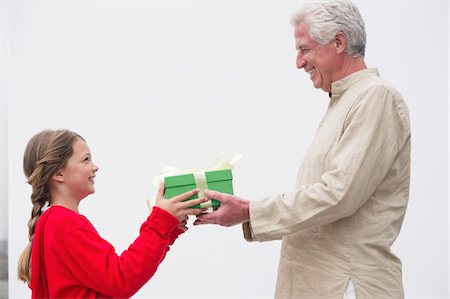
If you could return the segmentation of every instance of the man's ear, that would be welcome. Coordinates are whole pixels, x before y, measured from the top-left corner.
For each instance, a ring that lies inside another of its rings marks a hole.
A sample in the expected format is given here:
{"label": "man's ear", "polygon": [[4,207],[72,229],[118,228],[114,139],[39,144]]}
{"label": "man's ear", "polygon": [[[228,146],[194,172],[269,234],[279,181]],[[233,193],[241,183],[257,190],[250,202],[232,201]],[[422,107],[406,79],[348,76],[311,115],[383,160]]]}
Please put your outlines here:
{"label": "man's ear", "polygon": [[337,32],[335,38],[335,46],[338,54],[340,54],[344,52],[347,46],[347,43],[345,34],[342,32]]}
{"label": "man's ear", "polygon": [[52,178],[52,179],[57,182],[62,182],[64,181],[64,177],[61,170],[56,171],[53,175]]}

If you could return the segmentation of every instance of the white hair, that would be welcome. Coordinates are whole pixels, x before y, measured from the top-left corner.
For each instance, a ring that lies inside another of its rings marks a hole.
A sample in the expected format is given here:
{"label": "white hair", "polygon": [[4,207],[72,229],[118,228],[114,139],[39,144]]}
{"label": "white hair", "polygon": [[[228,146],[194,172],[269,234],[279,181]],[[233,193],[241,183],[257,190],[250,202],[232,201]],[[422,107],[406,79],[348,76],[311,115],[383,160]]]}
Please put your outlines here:
{"label": "white hair", "polygon": [[292,25],[296,26],[301,23],[309,26],[309,34],[312,39],[321,44],[326,44],[333,40],[338,32],[343,32],[347,40],[347,52],[349,56],[356,57],[360,56],[364,57],[365,53],[366,39],[366,34],[364,22],[357,7],[349,0],[327,0],[323,1],[315,1],[306,4],[292,16],[291,21]]}

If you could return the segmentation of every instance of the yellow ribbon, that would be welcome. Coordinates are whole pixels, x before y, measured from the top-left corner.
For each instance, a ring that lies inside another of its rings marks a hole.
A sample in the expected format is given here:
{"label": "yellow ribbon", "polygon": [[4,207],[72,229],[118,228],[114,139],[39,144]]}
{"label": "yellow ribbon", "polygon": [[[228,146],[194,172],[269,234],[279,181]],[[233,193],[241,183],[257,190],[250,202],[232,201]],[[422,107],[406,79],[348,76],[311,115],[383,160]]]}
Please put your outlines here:
{"label": "yellow ribbon", "polygon": [[159,175],[155,175],[152,180],[153,186],[157,188],[164,181],[165,177],[186,174],[191,174],[202,173],[209,171],[219,170],[226,169],[234,169],[236,163],[242,158],[243,154],[237,153],[235,154],[231,154],[227,152],[222,152],[219,156],[217,160],[217,166],[207,169],[203,170],[199,169],[187,170],[183,170],[170,166],[164,168]]}

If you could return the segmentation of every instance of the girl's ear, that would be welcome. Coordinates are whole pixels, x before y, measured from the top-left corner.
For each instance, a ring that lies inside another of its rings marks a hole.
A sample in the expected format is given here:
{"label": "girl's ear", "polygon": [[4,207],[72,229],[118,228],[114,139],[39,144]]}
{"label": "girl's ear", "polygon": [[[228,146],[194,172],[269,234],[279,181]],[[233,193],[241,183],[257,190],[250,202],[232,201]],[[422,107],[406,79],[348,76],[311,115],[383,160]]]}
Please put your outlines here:
{"label": "girl's ear", "polygon": [[56,171],[53,175],[52,178],[52,179],[57,182],[62,182],[64,181],[64,177],[61,170]]}

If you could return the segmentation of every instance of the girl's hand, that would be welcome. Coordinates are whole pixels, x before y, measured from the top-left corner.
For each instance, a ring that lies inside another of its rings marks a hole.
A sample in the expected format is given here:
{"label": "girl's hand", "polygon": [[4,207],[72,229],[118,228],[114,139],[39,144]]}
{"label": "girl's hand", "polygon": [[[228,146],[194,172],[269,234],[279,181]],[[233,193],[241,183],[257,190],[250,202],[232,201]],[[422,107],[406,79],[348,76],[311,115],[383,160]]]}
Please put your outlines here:
{"label": "girl's hand", "polygon": [[185,200],[193,196],[199,192],[199,190],[195,189],[174,197],[169,199],[164,199],[164,193],[165,187],[163,183],[160,184],[158,192],[156,199],[156,206],[165,210],[171,214],[175,217],[181,222],[189,215],[196,215],[200,214],[206,210],[205,208],[195,209],[197,208],[189,208],[192,206],[208,201],[206,197],[184,201]]}
{"label": "girl's hand", "polygon": [[187,215],[178,225],[170,234],[169,236],[169,240],[168,245],[172,245],[178,237],[180,235],[184,233],[188,230],[188,229],[187,225],[188,217]]}
{"label": "girl's hand", "polygon": [[187,225],[188,217],[187,215],[182,221],[181,220],[178,226],[178,229],[182,231],[183,233],[187,231],[188,229]]}

